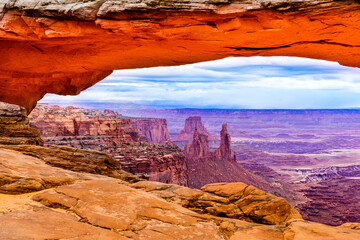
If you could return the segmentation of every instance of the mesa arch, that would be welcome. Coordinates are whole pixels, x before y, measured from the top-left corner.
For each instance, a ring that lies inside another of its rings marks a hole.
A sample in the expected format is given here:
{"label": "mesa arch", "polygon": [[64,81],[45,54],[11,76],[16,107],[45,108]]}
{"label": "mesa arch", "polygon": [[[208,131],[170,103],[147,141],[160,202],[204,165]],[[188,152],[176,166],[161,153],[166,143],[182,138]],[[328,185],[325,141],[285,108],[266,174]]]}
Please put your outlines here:
{"label": "mesa arch", "polygon": [[30,112],[39,100],[47,93],[52,93],[66,95],[77,94],[109,75],[113,70],[146,67],[176,65],[223,58],[229,56],[296,56],[336,61],[343,65],[355,67],[360,67],[360,3],[350,0],[341,1],[331,0],[196,0],[93,0],[84,1],[66,0],[62,1],[50,0],[0,0],[0,101],[22,105]]}

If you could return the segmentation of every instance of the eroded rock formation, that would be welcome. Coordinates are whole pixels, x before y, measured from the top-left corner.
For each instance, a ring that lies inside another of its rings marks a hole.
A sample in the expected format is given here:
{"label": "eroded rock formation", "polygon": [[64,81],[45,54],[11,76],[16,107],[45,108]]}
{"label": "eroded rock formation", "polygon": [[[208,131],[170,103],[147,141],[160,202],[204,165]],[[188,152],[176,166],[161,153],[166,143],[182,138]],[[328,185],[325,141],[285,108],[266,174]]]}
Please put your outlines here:
{"label": "eroded rock formation", "polygon": [[208,136],[204,134],[199,133],[199,132],[196,127],[195,130],[193,134],[193,139],[191,143],[192,144],[187,144],[184,149],[184,151],[188,159],[191,159],[191,161],[206,161],[206,159],[208,159],[212,158],[212,154],[209,149]]}
{"label": "eroded rock formation", "polygon": [[256,186],[256,187],[268,192],[275,193],[280,196],[290,199],[291,192],[283,190],[281,184],[275,185],[271,184],[263,178],[244,168],[240,164],[236,162],[234,153],[231,147],[230,139],[230,135],[227,131],[226,124],[222,124],[220,147],[213,152],[209,150],[208,136],[200,133],[195,129],[192,142],[186,145],[184,149],[188,170],[188,183],[190,187],[196,188],[200,188],[206,184],[224,182],[243,182],[247,184]]}
{"label": "eroded rock formation", "polygon": [[136,143],[125,144],[117,146],[116,150],[111,154],[121,163],[122,169],[131,173],[140,178],[153,181],[160,181],[158,182],[177,184],[183,186],[188,186],[188,173],[185,157],[181,150],[175,145],[156,145],[134,142]]}
{"label": "eroded rock formation", "polygon": [[227,130],[227,124],[225,123],[223,124],[222,125],[222,129],[220,133],[220,144],[219,148],[215,150],[214,155],[216,160],[222,160],[235,161],[236,159],[236,157],[235,153],[231,147],[231,139],[230,135]]}
{"label": "eroded rock formation", "polygon": [[[45,142],[45,146],[50,147],[54,145],[58,145],[105,152],[116,159],[122,165],[124,170],[144,179],[188,186],[185,156],[178,147],[170,143],[165,119],[130,119],[120,115],[119,113],[109,110],[102,111],[71,107],[63,107],[47,105],[38,105],[29,116],[32,126],[40,131],[43,135]],[[153,144],[155,141],[166,145]],[[140,131],[134,127],[139,127]],[[130,123],[134,120],[136,123]],[[89,161],[84,160],[86,164]]]}
{"label": "eroded rock formation", "polygon": [[133,118],[131,119],[130,120],[130,124],[138,130],[141,135],[145,136],[147,140],[146,141],[150,143],[161,144],[166,144],[170,143],[170,139],[169,132],[168,132],[166,119],[141,119]]}
{"label": "eroded rock formation", "polygon": [[106,137],[111,138],[113,142],[119,143],[135,141],[139,141],[139,134],[137,130],[130,125],[130,119],[118,119],[115,115],[95,110],[90,110],[82,108],[67,107],[63,107],[48,105],[44,105],[39,105],[29,116],[32,126],[40,131],[43,137],[77,137],[106,138]]}
{"label": "eroded rock formation", "polygon": [[107,239],[205,239],[234,240],[247,238],[275,240],[316,239],[336,239],[351,240],[360,238],[359,223],[350,223],[336,228],[303,220],[297,211],[283,199],[274,196],[242,183],[218,184],[206,185],[200,191],[175,185],[141,180],[123,171],[116,160],[103,153],[66,147],[54,147],[50,148],[32,145],[0,145],[0,239]]}
{"label": "eroded rock formation", "polygon": [[28,144],[43,145],[43,141],[40,136],[40,132],[37,130],[31,127],[28,119],[26,115],[26,110],[19,106],[11,104],[7,104],[0,101],[0,144]]}
{"label": "eroded rock formation", "polygon": [[1,0],[0,5],[0,82],[1,90],[0,101],[18,104],[30,111],[46,93],[67,94],[77,94],[107,76],[115,69],[124,69],[156,66],[177,65],[221,58],[229,56],[296,56],[337,61],[343,65],[359,67],[360,40],[359,21],[359,4],[355,1],[318,0],[314,1],[280,1],[276,0],[256,1],[238,1],[222,0],[200,1],[125,1],[95,0],[79,2],[75,1],[35,0],[25,1],[15,0]]}
{"label": "eroded rock formation", "polygon": [[189,116],[185,121],[185,125],[184,127],[178,135],[171,140],[176,141],[180,141],[191,142],[193,139],[193,137],[195,129],[196,129],[198,133],[202,134],[207,136],[207,140],[216,140],[216,138],[211,135],[205,127],[201,120],[201,116]]}
{"label": "eroded rock formation", "polygon": [[300,191],[308,200],[297,205],[296,207],[302,214],[305,219],[310,219],[313,221],[319,222],[330,225],[338,225],[349,222],[359,221],[360,217],[359,209],[360,201],[360,182],[356,179],[349,179],[342,177],[338,177],[327,180],[309,184]]}

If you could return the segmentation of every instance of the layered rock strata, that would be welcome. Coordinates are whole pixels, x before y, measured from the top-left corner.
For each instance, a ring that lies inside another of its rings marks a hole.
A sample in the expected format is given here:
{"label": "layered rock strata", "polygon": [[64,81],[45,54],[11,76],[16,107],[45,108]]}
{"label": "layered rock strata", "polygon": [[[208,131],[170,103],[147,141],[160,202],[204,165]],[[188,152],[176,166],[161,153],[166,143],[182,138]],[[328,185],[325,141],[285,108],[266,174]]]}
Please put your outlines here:
{"label": "layered rock strata", "polygon": [[171,140],[176,141],[181,141],[190,142],[192,141],[195,129],[201,134],[207,136],[208,140],[218,140],[210,134],[203,124],[200,116],[189,116],[185,121],[185,125],[184,127],[178,135]]}
{"label": "layered rock strata", "polygon": [[137,141],[140,139],[138,131],[130,125],[130,119],[119,119],[111,113],[107,112],[107,113],[96,110],[92,110],[81,108],[67,107],[63,107],[48,105],[39,105],[29,116],[29,118],[33,127],[39,130],[45,139],[50,137],[52,138],[56,137],[61,138],[66,137],[85,138],[97,138],[104,139],[108,137],[113,139],[111,140],[117,143]]}
{"label": "layered rock strata", "polygon": [[299,203],[296,207],[301,213],[305,219],[313,221],[320,222],[325,224],[338,226],[344,223],[359,221],[360,217],[360,212],[358,211],[360,204],[360,182],[356,179],[349,179],[342,177],[338,177],[315,183],[308,184],[300,188],[301,193],[308,199]]}
{"label": "layered rock strata", "polygon": [[[34,109],[29,116],[32,126],[40,130],[44,137],[45,141],[45,146],[51,147],[54,145],[58,145],[105,152],[116,159],[122,165],[124,170],[144,179],[187,186],[187,168],[184,155],[179,148],[170,142],[165,119],[134,119],[126,118],[118,113],[110,110],[100,111],[81,108],[52,106],[50,105],[40,105]],[[151,144],[146,142],[161,142],[167,145]]]}
{"label": "layered rock strata", "polygon": [[29,121],[27,117],[25,108],[16,105],[0,102],[0,144],[24,144],[43,145],[43,141],[40,136],[40,132],[37,130],[31,127]]}
{"label": "layered rock strata", "polygon": [[[177,184],[183,186],[188,186],[188,171],[184,154],[182,152],[176,145],[157,145],[138,142],[123,144],[116,146],[116,150],[110,154],[121,163],[122,168],[126,171],[140,178],[153,181],[160,181],[158,182]],[[111,145],[108,149],[112,149]]]}
{"label": "layered rock strata", "polygon": [[337,228],[302,220],[298,212],[282,199],[263,192],[251,186],[241,183],[206,185],[200,191],[175,185],[146,181],[142,181],[128,174],[110,175],[105,171],[93,172],[93,163],[103,169],[105,165],[109,171],[121,173],[122,171],[109,156],[85,150],[80,151],[92,164],[84,164],[78,158],[77,150],[70,148],[59,149],[36,146],[12,145],[0,145],[0,199],[2,203],[0,207],[0,238],[5,239],[97,239],[206,239],[233,240],[251,237],[256,240],[266,239],[275,240],[290,239],[342,239],[347,240],[359,238],[358,224],[348,224]]}
{"label": "layered rock strata", "polygon": [[[359,224],[353,223],[336,228],[303,220],[297,211],[283,199],[274,196],[242,183],[220,184],[205,185],[200,191],[176,185],[145,181],[123,171],[117,161],[104,153],[67,147],[45,147],[33,145],[0,145],[0,239],[100,239],[217,239],[222,240],[251,238],[256,240],[267,239],[273,240],[318,239],[339,239],[348,240],[360,238]],[[11,118],[5,118],[7,123],[11,123]],[[12,115],[15,120],[18,115]]]}
{"label": "layered rock strata", "polygon": [[157,144],[162,144],[162,145],[170,143],[170,138],[167,126],[167,122],[166,119],[143,119],[131,118],[130,120],[130,124],[134,127],[135,127],[148,143]]}

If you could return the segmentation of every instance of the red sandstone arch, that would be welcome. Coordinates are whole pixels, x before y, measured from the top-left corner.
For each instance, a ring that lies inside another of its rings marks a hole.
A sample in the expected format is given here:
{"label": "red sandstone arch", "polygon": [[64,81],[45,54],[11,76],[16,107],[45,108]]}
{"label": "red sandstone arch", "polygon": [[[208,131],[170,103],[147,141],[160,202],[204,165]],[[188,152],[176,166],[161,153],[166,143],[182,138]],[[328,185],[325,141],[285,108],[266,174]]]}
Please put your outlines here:
{"label": "red sandstone arch", "polygon": [[247,10],[229,1],[219,1],[209,9],[179,9],[166,9],[158,8],[112,11],[96,15],[85,11],[72,13],[53,12],[46,10],[31,11],[17,7],[7,7],[0,12],[0,101],[17,104],[26,107],[29,112],[46,93],[52,93],[66,95],[79,93],[107,76],[115,69],[121,69],[176,65],[223,58],[229,56],[297,56],[335,61],[347,66],[360,67],[360,5],[354,2],[344,1],[326,2],[322,0],[308,6],[304,3],[295,5],[278,5],[271,7],[263,6]]}

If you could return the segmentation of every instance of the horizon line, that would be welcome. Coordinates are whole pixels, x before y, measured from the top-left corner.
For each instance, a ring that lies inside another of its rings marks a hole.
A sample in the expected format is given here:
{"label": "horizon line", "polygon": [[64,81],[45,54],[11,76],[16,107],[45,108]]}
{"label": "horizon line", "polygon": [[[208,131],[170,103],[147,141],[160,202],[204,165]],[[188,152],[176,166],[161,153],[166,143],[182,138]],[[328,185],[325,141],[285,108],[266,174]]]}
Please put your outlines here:
{"label": "horizon line", "polygon": [[189,107],[179,107],[159,106],[147,105],[135,104],[117,103],[95,102],[79,102],[71,104],[57,103],[58,104],[52,103],[39,103],[36,105],[40,105],[45,104],[54,106],[57,105],[63,105],[72,106],[78,104],[90,104],[121,105],[125,105],[132,106],[130,105],[146,107],[165,110],[210,110],[241,111],[263,111],[270,110],[275,111],[273,110],[280,111],[314,111],[325,110],[329,111],[336,110],[360,110],[360,107],[344,108],[205,108],[196,108],[198,107],[193,108]]}

